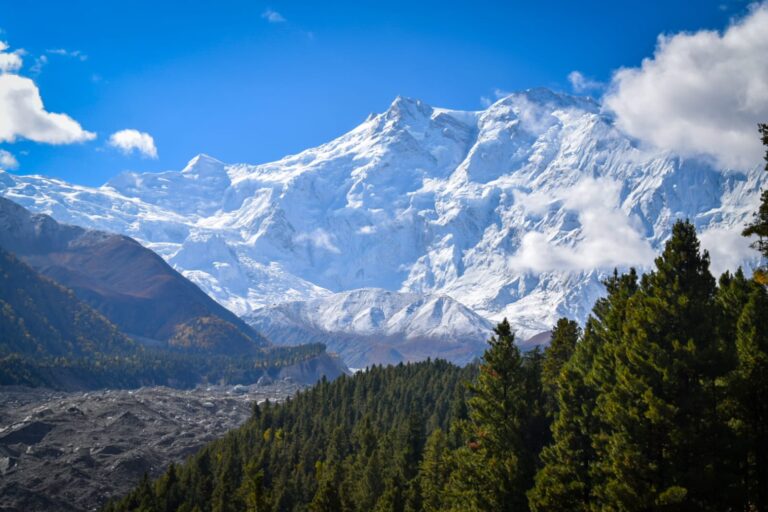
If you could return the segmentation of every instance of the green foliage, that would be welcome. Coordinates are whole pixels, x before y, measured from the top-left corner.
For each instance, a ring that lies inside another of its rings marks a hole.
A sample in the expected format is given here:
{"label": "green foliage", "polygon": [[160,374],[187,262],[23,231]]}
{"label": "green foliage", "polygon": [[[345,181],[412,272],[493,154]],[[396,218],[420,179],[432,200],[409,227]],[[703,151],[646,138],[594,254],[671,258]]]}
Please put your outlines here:
{"label": "green foliage", "polygon": [[768,394],[768,293],[764,287],[758,287],[752,291],[738,321],[736,345],[737,349],[737,365],[733,375],[733,386],[736,406],[731,423],[743,442],[741,468],[746,477],[748,501],[755,504],[756,510],[768,510],[768,402],[766,398]]}
{"label": "green foliage", "polygon": [[454,468],[446,434],[440,429],[436,429],[427,440],[425,451],[419,467],[419,486],[422,497],[422,507],[425,512],[436,512],[443,509],[448,500],[444,498],[446,488],[451,474]]}
{"label": "green foliage", "polygon": [[723,433],[717,417],[717,396],[714,382],[723,370],[716,335],[715,281],[709,272],[708,254],[701,255],[694,227],[689,223],[678,222],[662,255],[656,261],[656,270],[643,277],[640,289],[629,301],[622,336],[622,346],[616,351],[615,382],[607,392],[602,412],[607,426],[606,478],[597,486],[597,494],[604,502],[617,503],[623,510],[644,510],[672,503],[700,510],[723,510],[715,495],[723,477],[713,439],[719,439]]}
{"label": "green foliage", "polygon": [[518,459],[523,450],[523,423],[526,418],[525,387],[526,383],[523,368],[523,357],[514,340],[514,335],[508,322],[505,320],[495,328],[495,335],[489,341],[489,347],[483,357],[477,381],[470,387],[469,418],[465,427],[471,450],[466,461],[461,461],[457,469],[461,480],[487,483],[467,490],[464,497],[470,508],[491,509],[502,511],[513,510],[519,503],[522,474],[522,465]]}
{"label": "green foliage", "polygon": [[201,384],[248,384],[256,382],[261,376],[276,376],[281,368],[309,360],[325,352],[324,344],[310,344],[293,347],[277,347],[260,351],[250,356],[239,356],[213,355],[200,352],[178,351],[140,347],[131,352],[112,354],[97,352],[75,357],[29,356],[14,354],[0,357],[0,385],[42,386],[58,389],[135,388],[143,386],[158,385],[180,388],[191,388]]}
{"label": "green foliage", "polygon": [[545,350],[541,378],[543,390],[545,394],[547,413],[551,416],[555,416],[558,408],[557,403],[558,379],[563,367],[571,358],[581,335],[581,329],[576,321],[560,318],[553,331],[549,346]]}
{"label": "green foliage", "polygon": [[[353,377],[342,377],[331,383],[324,380],[311,389],[280,405],[260,404],[247,424],[206,447],[174,471],[182,487],[180,510],[307,510],[325,511],[420,510],[424,508],[424,484],[431,501],[447,479],[446,469],[453,463],[439,455],[435,465],[426,464],[424,454],[429,452],[434,462],[436,450],[448,457],[448,436],[432,432],[445,432],[454,420],[452,403],[459,388],[476,373],[476,367],[460,369],[442,360],[384,368],[374,367]],[[120,501],[109,505],[106,510],[139,510],[137,503],[163,503],[167,494],[159,484],[152,487],[140,486]],[[167,472],[158,482],[168,478]]]}
{"label": "green foliage", "polygon": [[614,384],[615,353],[620,344],[620,333],[624,325],[628,301],[638,291],[637,274],[632,270],[627,274],[621,276],[616,273],[604,283],[608,292],[607,297],[598,300],[588,321],[581,341],[577,344],[570,359],[563,365],[556,379],[556,414],[552,426],[553,442],[542,450],[540,456],[543,466],[536,476],[535,485],[528,494],[531,509],[537,511],[582,511],[591,510],[590,504],[594,502],[594,486],[604,468],[597,453],[605,453],[604,423],[596,409],[605,406],[601,390],[610,390]]}

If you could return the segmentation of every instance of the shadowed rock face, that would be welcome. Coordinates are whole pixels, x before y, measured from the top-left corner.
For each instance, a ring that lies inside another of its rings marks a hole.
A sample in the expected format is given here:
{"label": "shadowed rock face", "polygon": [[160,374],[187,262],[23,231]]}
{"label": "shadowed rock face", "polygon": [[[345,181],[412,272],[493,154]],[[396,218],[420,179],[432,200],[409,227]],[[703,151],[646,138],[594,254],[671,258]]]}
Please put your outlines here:
{"label": "shadowed rock face", "polygon": [[[183,339],[186,348],[197,348],[226,353],[247,353],[269,344],[265,339],[172,268],[160,257],[131,238],[62,224],[45,215],[34,215],[11,201],[0,197],[0,246],[14,253],[36,270],[73,290],[77,296],[99,311],[127,334],[146,339],[167,342]],[[202,323],[205,329],[194,328]]]}
{"label": "shadowed rock face", "polygon": [[158,476],[172,462],[178,463],[204,445],[243,423],[250,416],[253,403],[267,399],[281,401],[301,388],[290,379],[278,379],[266,386],[213,387],[184,391],[160,387],[145,388],[135,391],[102,391],[83,393],[65,393],[36,388],[4,388],[0,396],[0,510],[26,512],[96,510],[111,497],[122,495],[137,484],[146,471],[150,477]]}

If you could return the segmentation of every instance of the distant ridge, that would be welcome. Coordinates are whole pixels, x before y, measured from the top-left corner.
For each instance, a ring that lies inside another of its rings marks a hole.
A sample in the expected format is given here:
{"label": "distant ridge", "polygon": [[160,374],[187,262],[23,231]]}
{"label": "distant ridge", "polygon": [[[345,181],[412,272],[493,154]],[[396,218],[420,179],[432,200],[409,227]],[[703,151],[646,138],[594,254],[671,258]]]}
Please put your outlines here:
{"label": "distant ridge", "polygon": [[40,274],[0,246],[0,357],[12,354],[41,357],[78,357],[99,352],[109,354],[126,353],[135,349],[136,345],[102,315],[79,299],[69,290]]}

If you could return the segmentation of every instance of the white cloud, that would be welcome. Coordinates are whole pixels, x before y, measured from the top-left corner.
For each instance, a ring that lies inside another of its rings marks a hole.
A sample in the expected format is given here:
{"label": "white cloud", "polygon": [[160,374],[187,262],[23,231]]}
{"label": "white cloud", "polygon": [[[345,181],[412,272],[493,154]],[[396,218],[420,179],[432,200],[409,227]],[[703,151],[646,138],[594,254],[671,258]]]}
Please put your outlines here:
{"label": "white cloud", "polygon": [[18,162],[14,156],[14,155],[9,152],[5,150],[0,149],[0,169],[16,169],[18,166]]}
{"label": "white cloud", "polygon": [[511,267],[520,270],[539,272],[558,270],[573,271],[632,266],[645,266],[652,262],[655,254],[650,245],[633,226],[631,220],[620,208],[620,184],[608,179],[597,180],[592,178],[584,178],[574,186],[546,193],[516,194],[516,201],[528,214],[545,215],[552,203],[558,203],[570,214],[574,214],[578,219],[578,234],[573,240],[553,240],[547,233],[530,231],[523,235],[519,249],[512,257],[510,263]]}
{"label": "white cloud", "polygon": [[66,114],[49,112],[45,110],[39,91],[36,85],[31,79],[13,74],[0,74],[0,142],[13,142],[18,138],[23,138],[38,142],[54,144],[66,144],[91,140],[97,136],[93,133],[83,130],[80,124]]}
{"label": "white cloud", "polygon": [[721,166],[744,169],[761,162],[761,146],[756,130],[757,123],[768,120],[768,4],[764,3],[743,18],[732,23],[724,32],[702,31],[660,37],[653,57],[645,59],[639,68],[626,68],[615,72],[609,91],[604,98],[604,105],[615,113],[618,126],[629,134],[651,145],[687,156],[708,156]]}
{"label": "white cloud", "polygon": [[268,8],[262,13],[261,17],[271,23],[281,23],[287,21],[285,17],[278,12]]}
{"label": "white cloud", "polygon": [[66,114],[49,112],[45,110],[37,85],[30,79],[16,74],[23,64],[21,56],[25,53],[22,49],[7,53],[9,47],[6,42],[0,41],[0,142],[14,142],[18,137],[38,142],[56,144],[66,144],[94,139],[96,135],[82,129],[81,125]]}
{"label": "white cloud", "polygon": [[575,93],[580,93],[592,90],[598,90],[603,88],[604,84],[598,81],[590,79],[578,71],[573,71],[568,75],[568,79]]}
{"label": "white cloud", "polygon": [[46,50],[46,53],[56,55],[73,58],[83,61],[87,60],[88,56],[79,50],[69,50],[60,48],[58,49],[50,49]]}
{"label": "white cloud", "polygon": [[7,52],[9,46],[5,41],[0,41],[0,73],[13,73],[18,71],[22,66],[23,62],[20,51],[11,52]]}
{"label": "white cloud", "polygon": [[48,59],[46,55],[42,55],[35,58],[33,65],[29,68],[30,72],[36,75],[40,73],[45,65],[48,63]]}
{"label": "white cloud", "polygon": [[734,271],[745,261],[755,261],[759,260],[757,251],[750,247],[751,240],[741,235],[742,226],[733,226],[729,227],[715,227],[707,229],[699,235],[701,246],[709,251],[711,259],[711,270],[714,275],[718,276],[727,270]]}
{"label": "white cloud", "polygon": [[112,134],[109,139],[109,145],[120,150],[125,154],[129,154],[135,151],[146,157],[156,159],[158,155],[154,140],[150,134],[133,129],[124,129]]}

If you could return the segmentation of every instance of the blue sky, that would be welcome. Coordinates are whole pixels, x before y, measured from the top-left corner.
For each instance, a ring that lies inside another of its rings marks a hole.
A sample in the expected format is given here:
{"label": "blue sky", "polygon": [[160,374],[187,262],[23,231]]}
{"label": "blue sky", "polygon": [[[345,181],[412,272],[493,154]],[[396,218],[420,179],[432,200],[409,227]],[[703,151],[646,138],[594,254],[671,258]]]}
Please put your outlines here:
{"label": "blue sky", "polygon": [[[180,169],[193,155],[203,152],[228,162],[262,163],[327,141],[361,123],[369,113],[383,111],[397,94],[421,99],[432,105],[461,109],[477,109],[498,90],[509,91],[542,86],[570,92],[568,74],[576,69],[588,78],[606,83],[620,66],[638,66],[644,57],[652,57],[658,34],[725,28],[732,17],[744,15],[749,4],[737,1],[493,2],[258,2],[143,2],[52,1],[39,3],[0,0],[0,38],[14,50],[23,49],[21,75],[34,79],[48,111],[66,113],[97,138],[80,143],[53,145],[22,140],[0,142],[0,149],[12,153],[19,162],[15,172],[44,174],[83,184],[97,185],[122,171]],[[120,152],[107,144],[111,133],[128,128],[150,133],[159,152],[156,159]]]}

